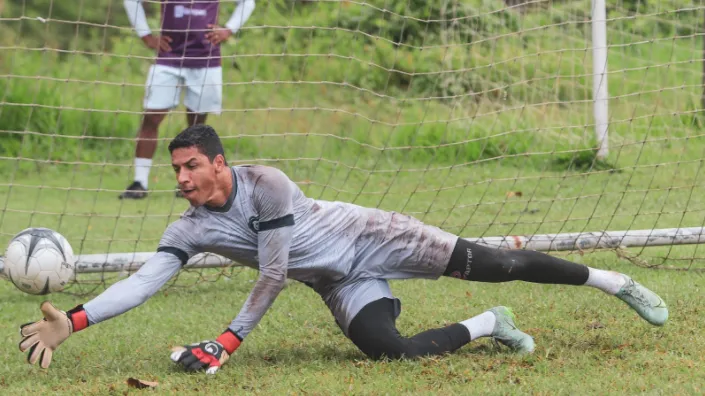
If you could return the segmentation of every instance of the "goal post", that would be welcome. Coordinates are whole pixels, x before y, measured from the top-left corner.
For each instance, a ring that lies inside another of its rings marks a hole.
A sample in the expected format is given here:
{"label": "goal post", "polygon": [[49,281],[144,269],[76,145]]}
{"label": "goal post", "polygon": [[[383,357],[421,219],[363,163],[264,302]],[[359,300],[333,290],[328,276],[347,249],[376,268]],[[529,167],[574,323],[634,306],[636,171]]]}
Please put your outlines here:
{"label": "goal post", "polygon": [[[705,182],[702,170],[705,142],[702,93],[703,6],[684,0],[657,2],[595,0],[532,1],[514,0],[445,0],[299,1],[275,0],[260,3],[241,31],[222,44],[223,110],[207,118],[221,136],[229,163],[279,166],[309,197],[403,212],[472,241],[499,248],[554,252],[617,249],[648,260],[655,257],[690,267],[699,263],[705,217]],[[164,229],[186,209],[187,203],[174,195],[174,181],[166,145],[186,124],[186,110],[180,101],[160,126],[146,200],[130,201],[116,198],[133,179],[136,134],[141,125],[146,80],[156,54],[145,46],[128,24],[122,1],[103,0],[58,8],[53,0],[42,0],[24,4],[0,3],[0,248],[25,227],[48,227],[67,237],[78,257],[77,280],[108,282],[102,275],[135,271],[151,257]],[[205,276],[214,269],[240,265],[215,254],[200,254],[185,266]],[[159,1],[143,1],[151,29],[159,27]],[[235,1],[222,0],[219,20],[226,21],[236,6]]]}
{"label": "goal post", "polygon": [[[547,252],[582,251],[596,249],[619,249],[700,244],[705,242],[705,227],[692,227],[690,228],[664,229],[601,232],[551,234],[535,235],[527,236],[517,235],[498,237],[468,238],[463,239],[486,246],[499,249],[527,249],[536,251]],[[155,253],[151,252],[86,254],[76,256],[76,274],[83,274],[115,272],[129,272],[136,271],[150,259]],[[220,255],[209,253],[200,253],[191,258],[184,267],[190,269],[220,268],[230,266],[242,265]],[[3,271],[3,262],[0,256],[0,275]]]}
{"label": "goal post", "polygon": [[[499,249],[526,249],[544,252],[582,251],[596,249],[619,249],[700,244],[705,242],[705,227],[692,227],[688,228],[590,232],[581,233],[541,234],[528,236],[518,235],[496,237],[462,238],[472,242]],[[140,253],[96,254],[79,256],[77,262],[77,272],[84,273],[130,271],[136,270],[155,253],[149,252]],[[239,264],[216,254],[197,254],[186,264],[187,268],[215,268]]]}
{"label": "goal post", "polygon": [[591,22],[592,40],[593,92],[595,133],[596,137],[597,149],[596,158],[602,160],[606,160],[609,153],[609,119],[608,104],[609,100],[608,85],[608,59],[606,7],[605,0],[592,0],[592,15]]}

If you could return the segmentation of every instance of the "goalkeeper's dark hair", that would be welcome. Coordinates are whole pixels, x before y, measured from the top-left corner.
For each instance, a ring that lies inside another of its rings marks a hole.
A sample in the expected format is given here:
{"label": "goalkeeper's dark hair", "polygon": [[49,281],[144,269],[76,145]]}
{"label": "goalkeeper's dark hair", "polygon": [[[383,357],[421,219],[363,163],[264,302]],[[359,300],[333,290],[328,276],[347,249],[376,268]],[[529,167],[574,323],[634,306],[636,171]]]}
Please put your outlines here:
{"label": "goalkeeper's dark hair", "polygon": [[[170,154],[176,149],[183,148],[196,147],[199,152],[207,156],[212,164],[217,155],[221,155],[225,158],[223,146],[219,137],[215,130],[210,126],[202,124],[196,124],[185,129],[176,136],[170,143],[168,147]],[[227,161],[224,162],[227,166]]]}

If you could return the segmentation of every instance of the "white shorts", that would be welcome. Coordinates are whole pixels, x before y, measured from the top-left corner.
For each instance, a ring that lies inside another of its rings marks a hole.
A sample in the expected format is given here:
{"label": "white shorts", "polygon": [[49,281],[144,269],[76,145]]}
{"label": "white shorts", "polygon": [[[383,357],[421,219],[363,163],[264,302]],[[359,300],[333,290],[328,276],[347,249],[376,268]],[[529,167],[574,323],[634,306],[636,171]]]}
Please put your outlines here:
{"label": "white shorts", "polygon": [[179,68],[155,64],[150,67],[146,83],[146,90],[144,100],[144,109],[149,110],[170,110],[179,105],[182,89],[185,88],[184,104],[188,110],[198,113],[209,113],[220,114],[222,106],[222,67],[204,68]]}

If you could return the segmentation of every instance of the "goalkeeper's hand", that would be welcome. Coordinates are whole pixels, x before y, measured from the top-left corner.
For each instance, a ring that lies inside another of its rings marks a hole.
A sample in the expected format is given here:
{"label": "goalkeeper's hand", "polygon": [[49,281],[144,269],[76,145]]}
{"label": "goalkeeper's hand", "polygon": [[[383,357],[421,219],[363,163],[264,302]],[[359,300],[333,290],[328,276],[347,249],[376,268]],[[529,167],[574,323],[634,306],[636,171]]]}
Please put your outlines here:
{"label": "goalkeeper's hand", "polygon": [[72,333],[83,329],[88,326],[88,320],[85,312],[80,305],[73,309],[67,313],[57,310],[50,302],[46,301],[41,304],[40,309],[44,315],[43,319],[33,323],[29,323],[25,324],[20,327],[20,333],[23,338],[19,344],[19,348],[22,353],[29,350],[27,359],[30,364],[34,364],[39,360],[40,367],[47,369],[51,363],[53,353],[59,345],[65,341]]}
{"label": "goalkeeper's hand", "polygon": [[241,341],[233,332],[228,329],[214,341],[205,341],[198,343],[172,348],[171,360],[182,365],[186,371],[195,371],[205,369],[207,374],[215,374],[221,366],[228,360],[230,356],[239,346]]}

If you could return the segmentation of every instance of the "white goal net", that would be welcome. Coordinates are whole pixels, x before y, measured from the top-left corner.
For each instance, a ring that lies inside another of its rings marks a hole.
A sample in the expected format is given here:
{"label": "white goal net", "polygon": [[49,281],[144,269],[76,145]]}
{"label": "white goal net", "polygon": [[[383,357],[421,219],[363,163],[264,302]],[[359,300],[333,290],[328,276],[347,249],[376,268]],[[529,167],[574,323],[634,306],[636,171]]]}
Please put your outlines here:
{"label": "white goal net", "polygon": [[[640,265],[687,269],[699,266],[705,205],[702,168],[705,144],[702,102],[704,8],[701,3],[681,0],[643,1],[441,0],[306,1],[260,0],[245,27],[223,44],[223,112],[206,120],[221,134],[230,164],[257,163],[280,167],[310,196],[403,212],[467,238],[502,247],[586,253],[606,249],[609,259],[627,258]],[[181,214],[188,203],[174,195],[175,182],[166,147],[170,138],[187,126],[184,105],[175,108],[161,125],[146,199],[131,201],[116,198],[132,180],[135,139],[141,121],[147,72],[155,57],[128,24],[122,0],[64,2],[39,0],[19,2],[0,1],[0,247],[25,227],[49,227],[66,236],[79,256],[78,285],[103,285],[119,271],[133,271],[152,254],[164,228]],[[205,270],[229,263],[218,256],[198,256],[191,265],[196,281],[232,274],[233,269]],[[151,29],[159,31],[160,2],[143,1]],[[237,5],[223,0],[219,9],[223,23]]]}

